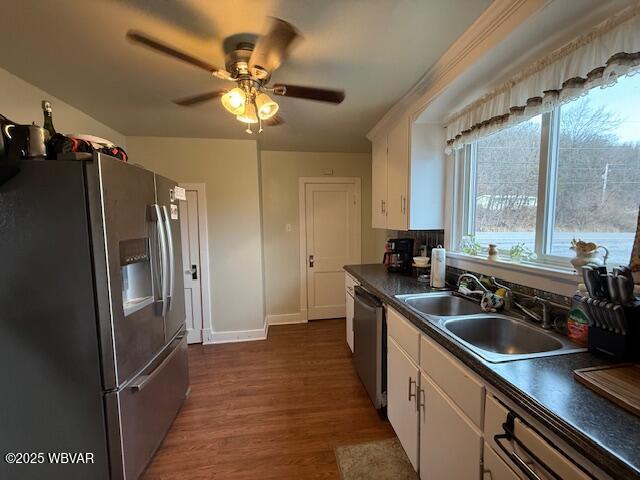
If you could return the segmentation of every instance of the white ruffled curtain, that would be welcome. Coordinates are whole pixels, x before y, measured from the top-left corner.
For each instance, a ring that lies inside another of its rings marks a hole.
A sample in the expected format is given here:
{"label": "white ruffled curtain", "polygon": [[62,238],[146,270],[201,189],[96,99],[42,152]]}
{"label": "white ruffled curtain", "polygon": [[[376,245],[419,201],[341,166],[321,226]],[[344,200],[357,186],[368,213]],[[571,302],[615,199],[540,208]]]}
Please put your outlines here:
{"label": "white ruffled curtain", "polygon": [[447,134],[447,153],[481,138],[550,110],[559,105],[583,95],[590,89],[597,86],[603,87],[615,83],[619,77],[640,72],[640,1],[599,25],[586,34],[576,39],[512,78],[501,86],[460,111],[452,115],[445,121]]}

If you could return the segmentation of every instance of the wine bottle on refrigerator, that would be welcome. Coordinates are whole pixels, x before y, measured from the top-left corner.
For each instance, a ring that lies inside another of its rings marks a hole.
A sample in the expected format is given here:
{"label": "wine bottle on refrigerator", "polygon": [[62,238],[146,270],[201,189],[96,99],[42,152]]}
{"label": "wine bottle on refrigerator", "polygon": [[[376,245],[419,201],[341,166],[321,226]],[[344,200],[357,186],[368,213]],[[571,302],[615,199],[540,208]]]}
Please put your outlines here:
{"label": "wine bottle on refrigerator", "polygon": [[55,127],[53,126],[52,109],[51,103],[46,100],[42,100],[42,107],[44,119],[44,123],[43,127],[46,132],[45,136],[46,152],[46,158],[51,159],[55,159],[56,155],[55,151],[56,149],[54,145],[55,140],[53,140],[56,133]]}
{"label": "wine bottle on refrigerator", "polygon": [[53,125],[52,112],[52,107],[50,102],[46,100],[42,100],[42,107],[44,118],[44,123],[43,128],[49,132],[49,138],[52,138],[56,133],[55,129]]}

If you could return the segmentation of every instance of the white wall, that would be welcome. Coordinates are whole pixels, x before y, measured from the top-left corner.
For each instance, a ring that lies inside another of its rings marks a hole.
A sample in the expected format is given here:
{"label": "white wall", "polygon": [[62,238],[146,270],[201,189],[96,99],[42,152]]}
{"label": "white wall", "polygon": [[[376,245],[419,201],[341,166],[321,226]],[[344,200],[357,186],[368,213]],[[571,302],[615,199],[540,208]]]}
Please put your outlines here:
{"label": "white wall", "polygon": [[[360,177],[362,182],[362,263],[380,262],[387,233],[385,230],[375,230],[371,228],[371,154],[265,151],[261,151],[262,198],[264,239],[266,309],[268,317],[278,315],[286,315],[294,318],[300,311],[299,218],[299,177],[323,177],[323,169],[332,169],[335,177]],[[286,224],[291,224],[291,232],[286,231]]]}
{"label": "white wall", "polygon": [[[128,153],[131,161],[180,182],[195,183],[206,183],[212,307],[212,317],[214,336],[217,332],[256,331],[264,329],[264,311],[263,276],[258,156],[256,142],[252,140],[233,140],[186,138],[135,137],[127,137]],[[225,335],[224,340],[233,340],[233,336]],[[234,338],[246,338],[241,334]]]}
{"label": "white wall", "polygon": [[29,124],[34,122],[38,125],[43,125],[43,115],[41,107],[42,100],[48,100],[52,103],[54,124],[57,132],[64,133],[81,133],[93,135],[107,139],[120,146],[126,146],[126,139],[124,135],[98,121],[54,96],[13,75],[0,67],[0,113],[16,123]]}

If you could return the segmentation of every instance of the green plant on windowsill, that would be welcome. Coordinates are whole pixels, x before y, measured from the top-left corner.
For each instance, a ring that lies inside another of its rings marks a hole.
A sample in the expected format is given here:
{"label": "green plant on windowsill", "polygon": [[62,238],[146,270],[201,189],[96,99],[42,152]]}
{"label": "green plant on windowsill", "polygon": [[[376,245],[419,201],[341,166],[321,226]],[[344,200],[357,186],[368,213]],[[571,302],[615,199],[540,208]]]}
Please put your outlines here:
{"label": "green plant on windowsill", "polygon": [[515,263],[519,263],[523,260],[528,261],[535,260],[537,257],[536,253],[529,248],[523,243],[519,243],[512,246],[509,252],[510,260]]}
{"label": "green plant on windowsill", "polygon": [[478,256],[482,252],[483,248],[481,244],[476,241],[474,236],[464,236],[461,241],[461,251],[468,255],[474,256]]}

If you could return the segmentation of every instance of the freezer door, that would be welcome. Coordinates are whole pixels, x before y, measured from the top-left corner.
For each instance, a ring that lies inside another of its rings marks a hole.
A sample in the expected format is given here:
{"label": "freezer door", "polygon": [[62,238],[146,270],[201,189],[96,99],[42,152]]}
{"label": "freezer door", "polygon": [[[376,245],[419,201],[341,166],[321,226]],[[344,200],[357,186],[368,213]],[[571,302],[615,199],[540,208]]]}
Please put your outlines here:
{"label": "freezer door", "polygon": [[142,168],[122,162],[110,156],[97,155],[95,161],[87,164],[88,189],[91,217],[95,270],[103,356],[103,380],[105,389],[114,389],[123,384],[145,366],[166,344],[162,317],[157,313],[161,308],[163,298],[160,291],[162,264],[166,251],[159,247],[163,231],[157,217],[159,210],[155,205],[155,189],[153,173]]}
{"label": "freezer door", "polygon": [[141,474],[164,438],[187,395],[188,387],[187,338],[183,331],[153,363],[119,391],[107,394],[106,398],[111,462],[112,480],[134,480]]}
{"label": "freezer door", "polygon": [[177,182],[156,174],[155,176],[157,204],[161,207],[168,247],[169,278],[166,284],[168,301],[164,314],[166,341],[174,337],[176,333],[184,328],[186,315],[185,311],[183,269],[180,225],[178,207],[179,201],[175,198],[174,193]]}
{"label": "freezer door", "polygon": [[82,162],[39,160],[22,160],[20,173],[0,187],[0,389],[0,451],[4,456],[8,452],[89,452],[93,454],[93,464],[11,464],[0,460],[0,479],[41,480],[108,480],[108,463],[99,351],[83,168]]}

